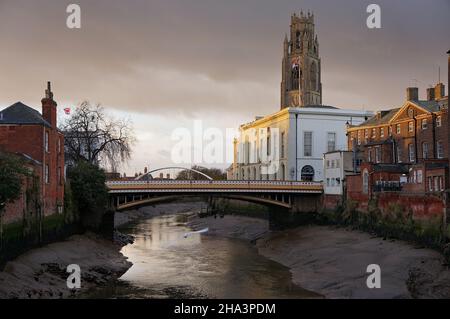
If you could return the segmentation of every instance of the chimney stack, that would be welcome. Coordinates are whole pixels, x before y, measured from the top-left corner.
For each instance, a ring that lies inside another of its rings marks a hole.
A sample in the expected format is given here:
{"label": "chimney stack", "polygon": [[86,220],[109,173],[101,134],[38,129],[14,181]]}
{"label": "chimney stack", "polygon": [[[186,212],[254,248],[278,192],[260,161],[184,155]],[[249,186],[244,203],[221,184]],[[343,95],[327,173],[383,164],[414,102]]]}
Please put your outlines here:
{"label": "chimney stack", "polygon": [[427,99],[428,101],[432,101],[435,100],[435,88],[428,88],[427,91]]}
{"label": "chimney stack", "polygon": [[445,85],[442,83],[438,83],[435,87],[434,89],[435,93],[435,99],[440,100],[438,99],[442,99],[445,95]]}
{"label": "chimney stack", "polygon": [[45,120],[49,123],[50,123],[51,127],[55,129],[57,128],[57,116],[56,112],[57,104],[53,99],[53,93],[51,90],[51,83],[47,81],[47,88],[45,91],[45,97],[41,100],[42,106],[42,115]]}
{"label": "chimney stack", "polygon": [[419,97],[419,91],[417,87],[411,87],[407,88],[407,100],[410,101],[417,101],[419,100],[418,95]]}

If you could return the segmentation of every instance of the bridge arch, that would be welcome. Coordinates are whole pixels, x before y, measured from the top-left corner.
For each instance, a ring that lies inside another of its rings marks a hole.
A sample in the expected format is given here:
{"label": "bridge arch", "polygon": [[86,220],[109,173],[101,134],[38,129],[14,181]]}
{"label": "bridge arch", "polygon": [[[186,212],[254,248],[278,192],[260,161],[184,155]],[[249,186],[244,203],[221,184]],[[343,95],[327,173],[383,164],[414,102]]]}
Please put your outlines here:
{"label": "bridge arch", "polygon": [[[135,209],[147,206],[157,205],[158,204],[177,201],[181,198],[199,197],[198,194],[181,194],[179,195],[170,195],[152,196],[145,198],[135,198],[128,202],[123,202],[121,203],[117,202],[115,207],[117,211],[126,211],[131,209]],[[222,194],[220,195],[208,196],[208,197],[239,200],[262,205],[283,208],[288,209],[292,208],[291,201],[290,197],[282,198],[257,196],[249,194],[250,195],[226,194]]]}
{"label": "bridge arch", "polygon": [[135,180],[143,180],[147,179],[144,177],[152,176],[151,174],[159,171],[173,169],[181,170],[185,170],[193,172],[203,176],[209,180],[213,180],[213,178],[202,172],[198,170],[190,168],[180,167],[172,166],[174,167],[165,167],[152,170],[146,173],[135,178]]}

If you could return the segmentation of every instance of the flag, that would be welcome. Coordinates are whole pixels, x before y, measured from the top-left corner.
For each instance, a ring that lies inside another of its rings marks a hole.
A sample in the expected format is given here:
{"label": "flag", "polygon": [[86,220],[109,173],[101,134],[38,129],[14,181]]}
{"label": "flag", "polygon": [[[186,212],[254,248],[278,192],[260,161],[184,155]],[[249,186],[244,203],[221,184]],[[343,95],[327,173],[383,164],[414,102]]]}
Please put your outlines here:
{"label": "flag", "polygon": [[64,111],[66,115],[70,115],[71,110],[68,106],[67,108],[64,108]]}

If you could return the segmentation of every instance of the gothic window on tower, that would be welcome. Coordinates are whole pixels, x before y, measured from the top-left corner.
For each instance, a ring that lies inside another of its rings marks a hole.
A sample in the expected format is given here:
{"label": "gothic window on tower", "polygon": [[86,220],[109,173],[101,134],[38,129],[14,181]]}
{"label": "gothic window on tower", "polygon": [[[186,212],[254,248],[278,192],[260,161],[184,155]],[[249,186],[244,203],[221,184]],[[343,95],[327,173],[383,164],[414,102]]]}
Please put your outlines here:
{"label": "gothic window on tower", "polygon": [[292,67],[292,90],[298,90],[299,88],[299,65],[296,63],[294,63]]}
{"label": "gothic window on tower", "polygon": [[296,34],[296,49],[300,49],[301,38],[301,34],[300,31],[297,31]]}
{"label": "gothic window on tower", "polygon": [[312,62],[310,70],[310,74],[311,88],[313,91],[317,91],[317,68],[315,63],[313,62]]}

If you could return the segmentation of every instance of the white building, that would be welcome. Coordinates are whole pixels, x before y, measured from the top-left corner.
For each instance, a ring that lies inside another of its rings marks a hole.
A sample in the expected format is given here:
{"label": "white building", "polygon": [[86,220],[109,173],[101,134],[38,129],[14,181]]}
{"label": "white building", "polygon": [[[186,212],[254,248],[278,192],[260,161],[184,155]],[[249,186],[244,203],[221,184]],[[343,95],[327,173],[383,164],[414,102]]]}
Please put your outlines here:
{"label": "white building", "polygon": [[337,150],[347,150],[347,144],[346,129],[348,124],[357,125],[365,121],[368,117],[373,116],[371,112],[356,110],[343,110],[328,106],[306,106],[302,107],[285,108],[274,114],[261,118],[241,126],[239,139],[235,142],[235,160],[228,173],[229,179],[246,180],[277,180],[324,181],[324,173],[323,158],[325,153]]}
{"label": "white building", "polygon": [[332,151],[324,154],[324,158],[323,162],[324,166],[324,193],[328,195],[344,195],[344,186],[346,175],[354,173],[354,167],[353,152],[349,151]]}

